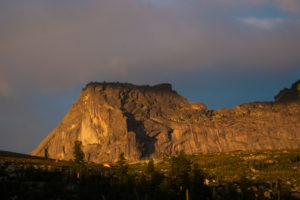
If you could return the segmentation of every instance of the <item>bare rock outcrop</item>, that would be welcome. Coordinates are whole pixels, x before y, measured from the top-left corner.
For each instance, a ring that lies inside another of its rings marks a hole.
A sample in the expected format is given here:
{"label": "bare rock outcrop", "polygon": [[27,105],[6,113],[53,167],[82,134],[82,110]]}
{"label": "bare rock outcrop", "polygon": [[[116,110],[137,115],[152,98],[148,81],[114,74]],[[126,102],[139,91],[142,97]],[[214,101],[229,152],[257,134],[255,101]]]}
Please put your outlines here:
{"label": "bare rock outcrop", "polygon": [[232,109],[209,110],[203,103],[191,103],[186,99],[175,92],[170,84],[162,84],[154,86],[140,86],[124,83],[89,83],[82,91],[78,99],[72,106],[62,121],[30,155],[44,156],[46,148],[50,158],[72,160],[73,145],[76,140],[82,141],[85,159],[94,162],[115,161],[120,153],[124,151],[126,159],[133,160],[175,154],[183,150],[187,153],[264,149],[285,149],[300,148],[300,103],[292,100],[287,103],[267,102],[258,102],[240,105]]}
{"label": "bare rock outcrop", "polygon": [[285,88],[279,92],[279,94],[274,97],[275,101],[278,102],[285,102],[300,101],[300,80],[296,82],[290,87],[292,88]]}

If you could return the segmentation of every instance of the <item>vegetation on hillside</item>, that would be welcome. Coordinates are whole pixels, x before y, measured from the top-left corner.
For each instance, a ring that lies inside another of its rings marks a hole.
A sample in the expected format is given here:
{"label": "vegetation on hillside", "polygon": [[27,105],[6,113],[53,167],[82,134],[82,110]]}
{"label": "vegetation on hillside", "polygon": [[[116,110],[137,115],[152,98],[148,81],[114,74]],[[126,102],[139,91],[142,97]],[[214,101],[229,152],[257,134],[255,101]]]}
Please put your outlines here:
{"label": "vegetation on hillside", "polygon": [[126,161],[124,154],[120,154],[119,162],[102,165],[88,162],[81,163],[79,168],[77,161],[61,161],[15,157],[0,156],[0,199],[103,199],[107,200],[116,199],[222,199],[300,199],[300,150],[280,150],[276,151],[264,151],[216,153],[187,155],[181,151],[177,156],[173,156],[130,163]]}

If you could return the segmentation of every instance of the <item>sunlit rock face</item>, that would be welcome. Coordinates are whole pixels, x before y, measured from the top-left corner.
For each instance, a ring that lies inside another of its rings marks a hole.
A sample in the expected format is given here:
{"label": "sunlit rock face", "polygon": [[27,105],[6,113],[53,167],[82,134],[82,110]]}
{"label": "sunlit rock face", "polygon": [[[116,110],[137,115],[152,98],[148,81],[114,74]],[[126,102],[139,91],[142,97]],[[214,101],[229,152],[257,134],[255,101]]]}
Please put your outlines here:
{"label": "sunlit rock face", "polygon": [[78,99],[73,105],[62,121],[31,154],[44,157],[45,149],[47,149],[49,157],[68,160],[73,158],[73,145],[76,140],[82,141],[85,160],[96,162],[107,162],[117,160],[120,153],[124,152],[126,158],[132,161],[145,158],[176,154],[182,150],[188,153],[264,149],[300,148],[300,105],[299,101],[279,102],[264,102],[239,105],[233,109],[208,110],[203,103],[191,103],[175,92],[169,84],[163,84],[155,86],[138,86],[130,84],[112,83],[89,83],[82,91]]}

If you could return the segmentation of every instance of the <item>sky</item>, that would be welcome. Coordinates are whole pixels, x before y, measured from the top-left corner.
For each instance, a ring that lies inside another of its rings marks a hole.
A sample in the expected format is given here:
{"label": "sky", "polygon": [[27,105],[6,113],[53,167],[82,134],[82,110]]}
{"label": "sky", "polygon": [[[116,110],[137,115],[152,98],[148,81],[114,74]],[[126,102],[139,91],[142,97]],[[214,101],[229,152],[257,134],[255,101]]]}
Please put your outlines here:
{"label": "sky", "polygon": [[32,151],[59,123],[70,107],[76,100],[82,88],[90,81],[116,81],[150,85],[167,82],[173,84],[173,89],[190,101],[205,103],[211,110],[225,107],[232,108],[240,104],[255,101],[272,101],[274,96],[283,88],[290,87],[293,82],[300,79],[300,0],[294,0],[139,0],[13,0],[2,0],[0,4],[0,149],[24,153]]}

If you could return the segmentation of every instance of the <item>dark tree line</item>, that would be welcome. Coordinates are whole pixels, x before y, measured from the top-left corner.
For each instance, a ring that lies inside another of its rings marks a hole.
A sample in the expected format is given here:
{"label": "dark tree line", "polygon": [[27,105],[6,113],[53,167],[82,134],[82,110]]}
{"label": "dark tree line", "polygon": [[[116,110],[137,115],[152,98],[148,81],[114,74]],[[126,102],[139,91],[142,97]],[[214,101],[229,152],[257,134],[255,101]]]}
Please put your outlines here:
{"label": "dark tree line", "polygon": [[150,159],[147,164],[145,171],[136,171],[129,173],[129,166],[125,158],[123,153],[120,154],[119,159],[111,168],[107,169],[103,168],[101,173],[96,176],[90,171],[84,170],[83,159],[84,158],[80,143],[75,143],[74,149],[75,165],[73,166],[80,164],[81,168],[76,168],[73,170],[77,171],[77,178],[79,178],[78,173],[78,169],[80,174],[81,183],[84,183],[79,191],[81,191],[80,196],[91,197],[96,196],[107,199],[143,199],[147,200],[154,199],[205,199],[210,199],[211,195],[210,188],[204,185],[204,175],[203,173],[197,164],[192,164],[189,158],[184,152],[180,152],[177,156],[172,157],[170,161],[170,170],[166,172],[159,171],[155,166],[153,159]]}

